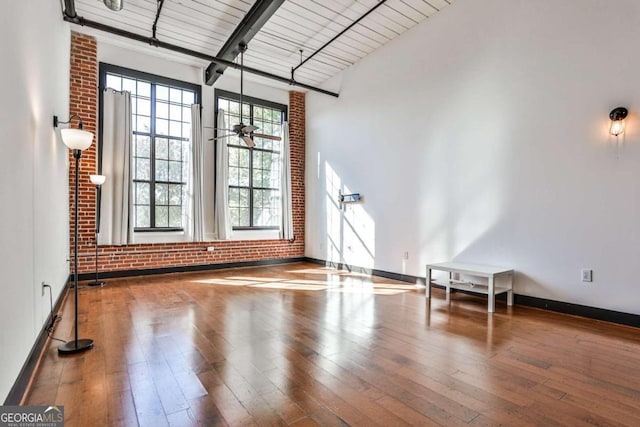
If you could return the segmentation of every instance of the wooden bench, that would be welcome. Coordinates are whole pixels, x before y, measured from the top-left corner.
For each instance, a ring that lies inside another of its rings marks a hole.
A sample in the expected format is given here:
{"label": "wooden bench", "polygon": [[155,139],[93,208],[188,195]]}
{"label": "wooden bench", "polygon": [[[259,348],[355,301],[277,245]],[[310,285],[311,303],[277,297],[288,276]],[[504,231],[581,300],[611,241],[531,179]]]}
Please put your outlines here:
{"label": "wooden bench", "polygon": [[[513,269],[501,267],[453,262],[439,263],[429,264],[426,267],[427,288],[426,295],[427,300],[431,298],[431,285],[434,284],[445,287],[448,297],[452,288],[474,293],[483,294],[488,296],[488,312],[495,312],[495,295],[507,292],[507,306],[513,306]],[[451,278],[453,274],[466,275],[482,277],[487,279],[487,284]],[[432,270],[449,272],[449,280],[432,280]],[[500,281],[499,285],[496,285],[496,281]]]}

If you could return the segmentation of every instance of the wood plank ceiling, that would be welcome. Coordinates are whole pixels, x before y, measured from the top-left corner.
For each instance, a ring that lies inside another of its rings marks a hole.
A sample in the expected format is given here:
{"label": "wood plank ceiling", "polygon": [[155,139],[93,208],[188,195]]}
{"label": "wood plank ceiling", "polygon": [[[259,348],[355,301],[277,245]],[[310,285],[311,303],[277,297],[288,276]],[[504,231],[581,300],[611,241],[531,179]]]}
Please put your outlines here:
{"label": "wood plank ceiling", "polygon": [[[290,76],[292,67],[299,65],[301,54],[304,59],[377,4],[377,0],[287,0],[249,43],[249,48],[245,55],[245,65],[286,77]],[[296,71],[295,80],[309,84],[318,85],[330,78],[420,22],[440,11],[455,0],[389,0]],[[215,55],[254,2],[242,0],[165,0],[158,24],[156,37],[160,40],[211,55]],[[101,0],[76,0],[76,12],[82,17],[146,36],[151,36],[157,5],[157,0],[124,0],[124,8],[117,13],[106,8]]]}

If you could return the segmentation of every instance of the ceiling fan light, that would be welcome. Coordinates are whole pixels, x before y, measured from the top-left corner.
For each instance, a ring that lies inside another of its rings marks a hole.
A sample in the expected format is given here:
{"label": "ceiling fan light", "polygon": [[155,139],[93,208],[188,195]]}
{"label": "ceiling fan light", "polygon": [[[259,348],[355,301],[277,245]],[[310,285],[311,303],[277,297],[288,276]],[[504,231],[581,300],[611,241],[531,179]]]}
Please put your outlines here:
{"label": "ceiling fan light", "polygon": [[122,10],[123,6],[123,0],[103,0],[105,5],[111,10],[114,11],[118,11]]}

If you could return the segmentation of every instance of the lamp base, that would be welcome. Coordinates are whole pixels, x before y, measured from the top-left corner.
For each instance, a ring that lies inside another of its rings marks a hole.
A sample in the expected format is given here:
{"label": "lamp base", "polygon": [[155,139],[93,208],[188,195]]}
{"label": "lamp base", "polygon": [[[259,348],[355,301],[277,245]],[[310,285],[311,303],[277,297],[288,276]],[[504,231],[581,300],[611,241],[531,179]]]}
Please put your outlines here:
{"label": "lamp base", "polygon": [[58,347],[58,354],[72,354],[82,352],[91,349],[94,345],[94,341],[91,339],[78,339],[77,341],[73,340],[63,344]]}
{"label": "lamp base", "polygon": [[103,281],[93,281],[88,283],[87,282],[87,286],[94,287],[98,286],[102,287],[107,283]]}

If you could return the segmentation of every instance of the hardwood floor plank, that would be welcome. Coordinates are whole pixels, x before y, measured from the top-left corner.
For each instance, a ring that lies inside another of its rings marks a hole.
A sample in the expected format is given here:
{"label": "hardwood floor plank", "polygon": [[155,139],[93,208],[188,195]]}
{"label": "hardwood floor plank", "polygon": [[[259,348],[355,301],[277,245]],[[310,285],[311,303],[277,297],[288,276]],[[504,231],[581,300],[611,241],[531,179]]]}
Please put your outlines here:
{"label": "hardwood floor plank", "polygon": [[[431,301],[425,301],[424,289],[391,280],[327,268],[310,263],[288,264],[108,280],[107,287],[80,289],[80,336],[95,339],[95,348],[84,353],[62,357],[57,353],[58,341],[49,341],[25,403],[65,405],[65,425],[154,426],[397,426],[534,425],[539,426],[640,425],[640,334],[638,329],[498,302],[495,314],[486,313],[486,298],[456,293],[447,302],[442,291],[435,288]],[[66,299],[54,336],[68,340],[73,334],[73,300]]]}

